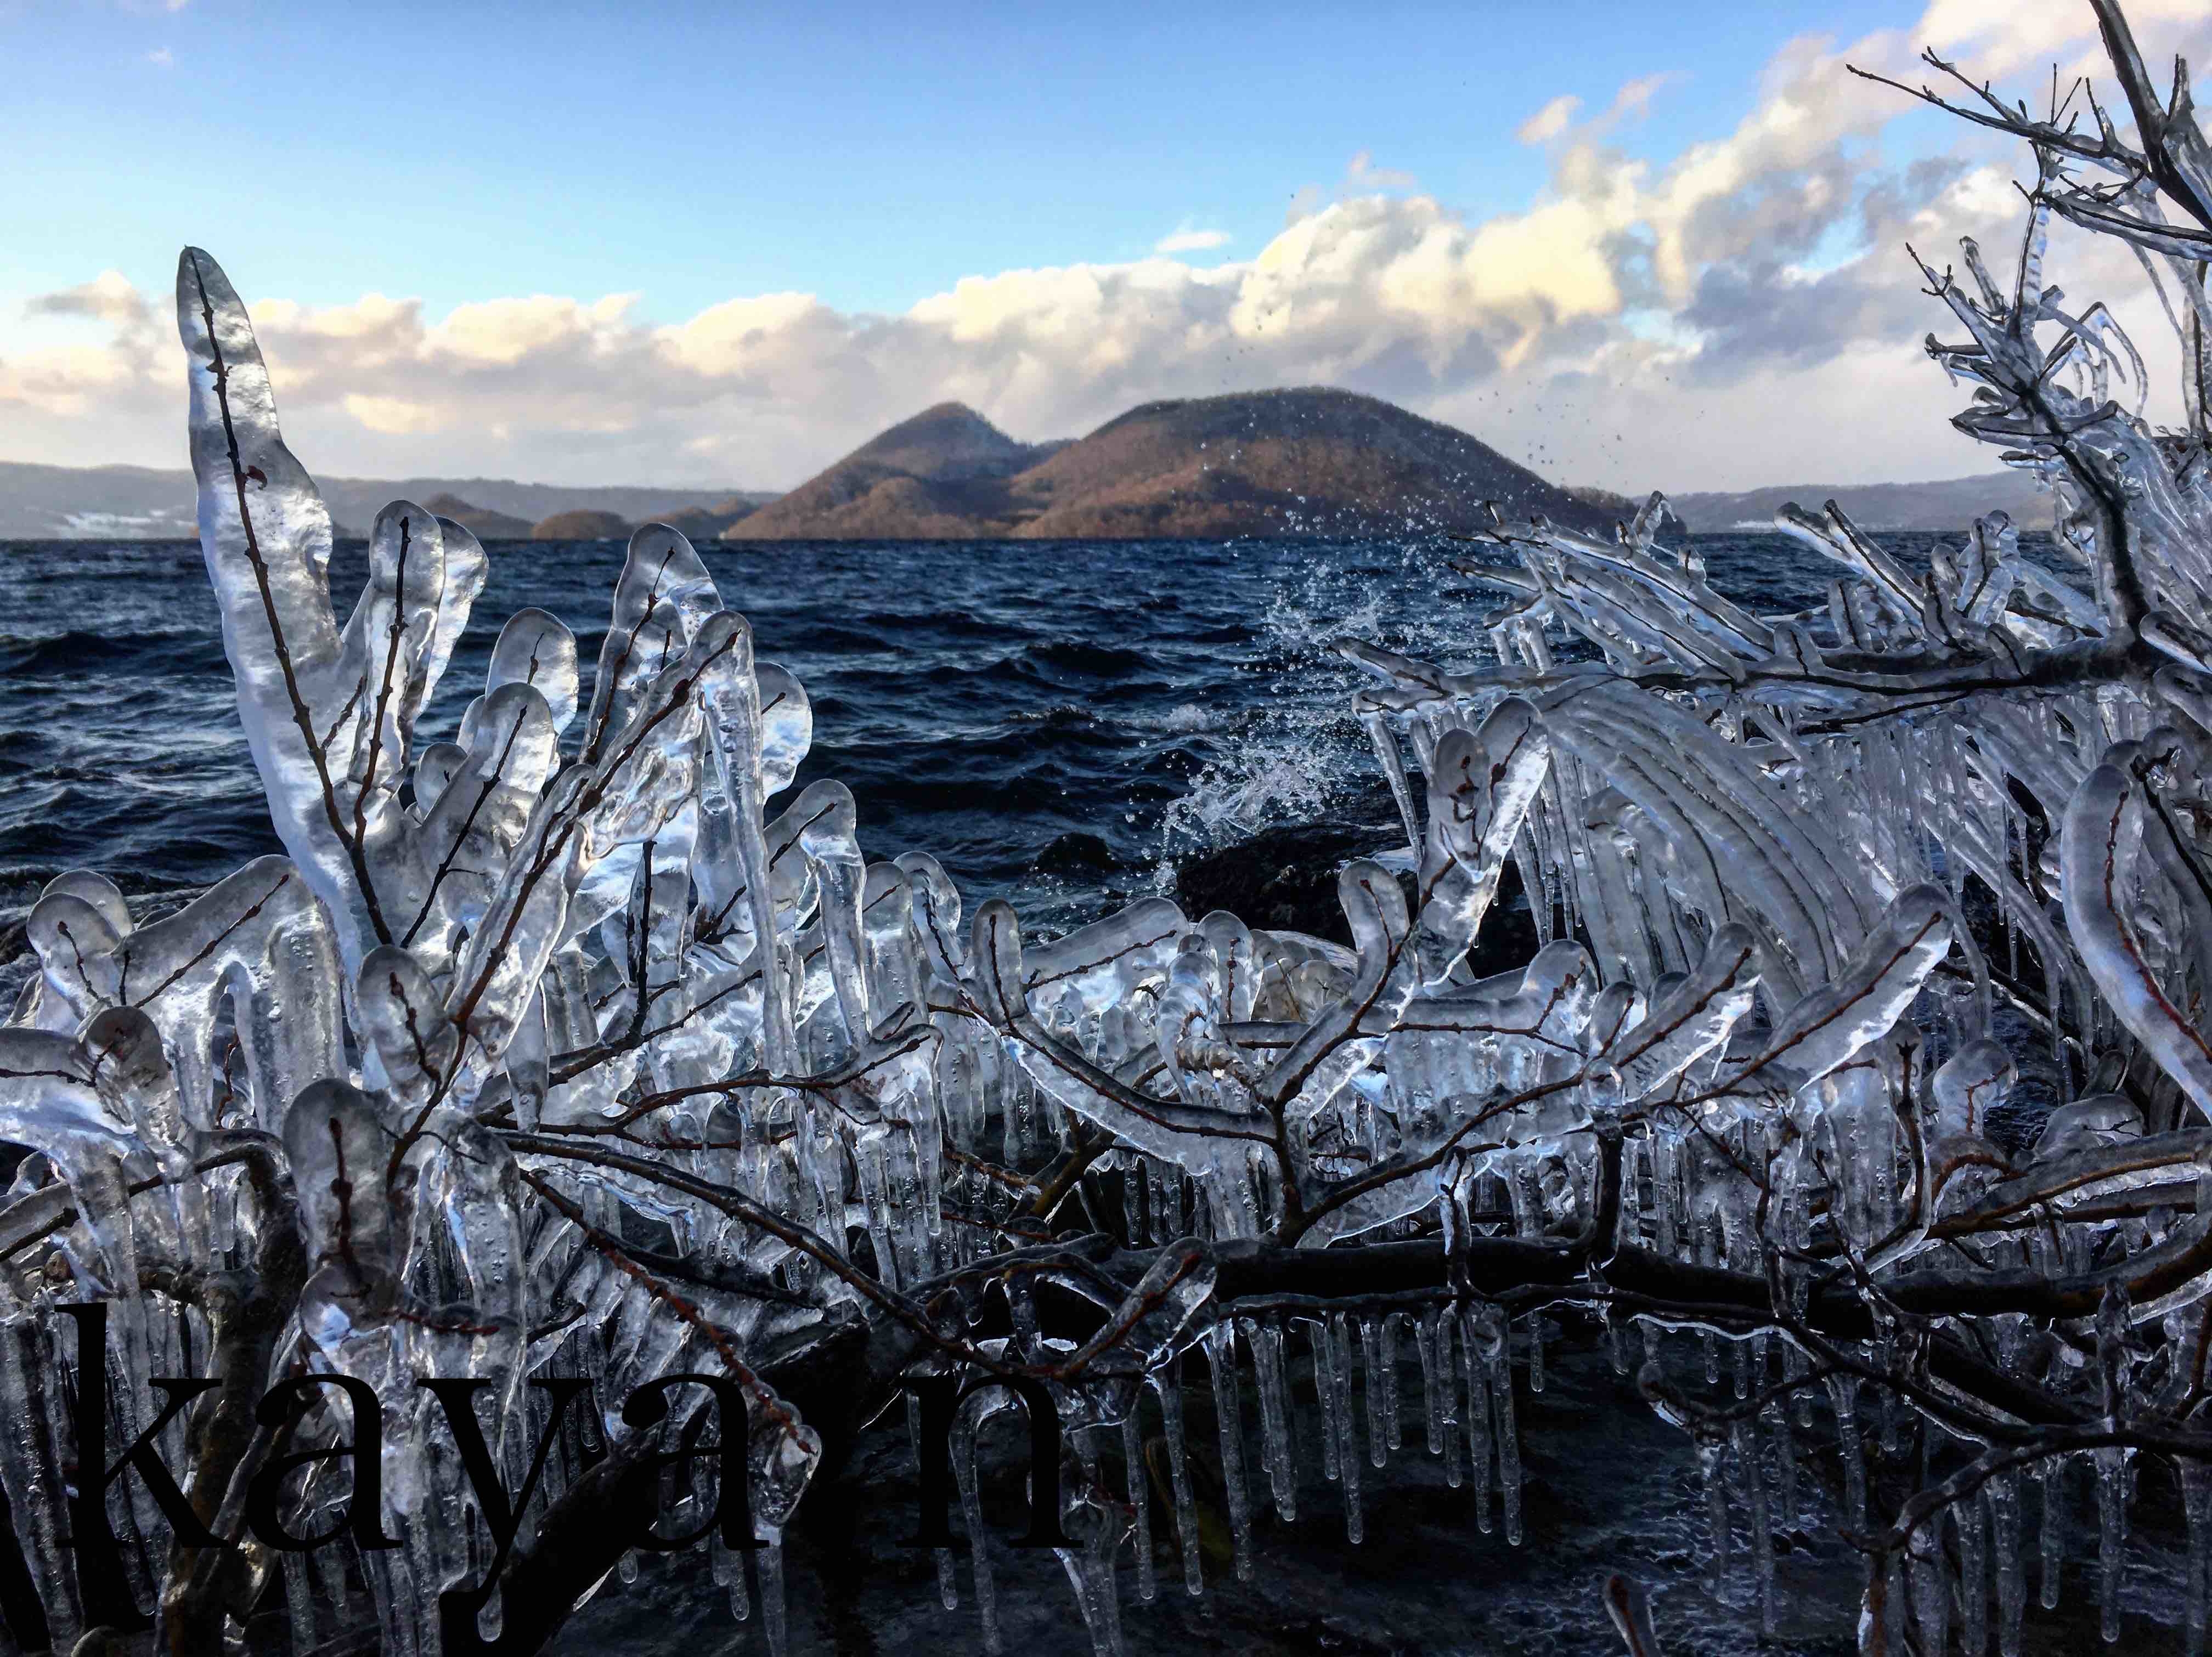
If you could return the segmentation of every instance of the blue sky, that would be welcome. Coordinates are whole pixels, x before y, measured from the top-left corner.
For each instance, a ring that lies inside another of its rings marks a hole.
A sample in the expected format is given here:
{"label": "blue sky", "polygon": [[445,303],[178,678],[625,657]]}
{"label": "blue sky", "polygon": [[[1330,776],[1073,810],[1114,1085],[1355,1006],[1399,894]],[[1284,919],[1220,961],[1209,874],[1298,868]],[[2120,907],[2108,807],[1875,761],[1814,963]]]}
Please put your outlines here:
{"label": "blue sky", "polygon": [[[176,368],[166,298],[179,245],[210,249],[252,305],[297,446],[329,471],[431,470],[581,480],[790,485],[889,421],[953,396],[1026,439],[1082,432],[1139,398],[1321,381],[1389,396],[1559,472],[1623,487],[1751,485],[1826,464],[1832,477],[1957,475],[1986,461],[1942,434],[1911,443],[1881,421],[1924,370],[1904,238],[2001,234],[2021,156],[1844,75],[1847,59],[1907,74],[1923,38],[2027,90],[2090,48],[2080,0],[1824,0],[1824,3],[825,7],[283,7],[214,0],[0,3],[0,57],[21,65],[1,105],[0,459],[174,461]],[[2150,55],[2212,39],[2203,0],[2138,0]],[[1775,416],[1806,405],[1867,428],[1845,440]]]}
{"label": "blue sky", "polygon": [[1760,67],[1782,41],[1808,30],[1850,38],[1913,20],[1911,4],[1548,4],[674,7],[509,7],[191,4],[30,4],[0,13],[0,54],[40,67],[0,102],[18,228],[0,254],[0,288],[22,297],[82,280],[89,264],[159,288],[185,241],[215,248],[250,286],[313,303],[343,302],[366,289],[422,296],[434,310],[495,293],[639,291],[644,316],[670,321],[735,293],[802,288],[844,310],[894,311],[975,271],[1137,258],[1179,227],[1228,231],[1222,257],[1258,249],[1301,188],[1330,189],[1359,152],[1474,215],[1504,210],[1542,185],[1542,155],[1513,142],[1513,130],[1559,94],[1601,104],[1623,82],[1656,70],[1679,76],[1628,146],[1656,155],[1726,130],[1752,102]]}

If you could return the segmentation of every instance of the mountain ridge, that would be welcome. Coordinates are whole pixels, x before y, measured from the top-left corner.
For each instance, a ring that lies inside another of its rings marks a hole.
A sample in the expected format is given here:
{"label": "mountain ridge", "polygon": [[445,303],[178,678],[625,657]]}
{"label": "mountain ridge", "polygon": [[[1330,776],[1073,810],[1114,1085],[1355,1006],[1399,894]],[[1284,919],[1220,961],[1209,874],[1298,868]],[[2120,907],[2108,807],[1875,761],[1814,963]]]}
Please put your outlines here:
{"label": "mountain ridge", "polygon": [[1770,487],[1739,492],[1691,492],[1670,497],[1670,507],[1692,532],[1717,532],[1749,525],[1771,527],[1775,513],[1791,501],[1815,513],[1832,498],[1860,528],[1870,531],[1963,531],[1978,518],[1997,509],[2006,512],[2019,528],[2047,531],[2052,525],[2055,500],[2026,473],[2008,470],[1981,476],[1922,483],[1850,485],[1814,484]]}
{"label": "mountain ridge", "polygon": [[1006,480],[1047,459],[1065,444],[1019,444],[964,404],[944,401],[887,428],[788,493],[724,529],[724,539],[986,539],[974,531],[1002,503]]}
{"label": "mountain ridge", "polygon": [[1427,530],[1468,532],[1490,527],[1489,501],[1512,522],[1536,514],[1593,531],[1608,527],[1605,514],[1465,433],[1373,398],[1328,387],[1300,387],[1150,402],[1130,409],[1073,442],[1020,446],[964,404],[939,404],[863,445],[785,497],[725,530],[724,539],[1222,538],[1255,535],[1346,535]]}
{"label": "mountain ridge", "polygon": [[[79,468],[0,460],[0,538],[191,539],[197,536],[195,483],[190,470],[117,464]],[[366,528],[386,503],[400,498],[430,506],[441,495],[461,502],[474,512],[520,522],[524,537],[536,523],[564,511],[606,510],[632,525],[694,508],[718,512],[726,502],[740,501],[753,506],[777,498],[774,491],[619,485],[584,486],[534,483],[503,479],[428,476],[379,479],[318,476],[316,482],[335,524],[354,532]]]}
{"label": "mountain ridge", "polygon": [[[1465,433],[1376,399],[1320,386],[1142,403],[1078,440],[1022,443],[964,404],[941,402],[888,428],[790,492],[529,483],[489,478],[320,479],[320,487],[342,534],[358,533],[388,500],[410,498],[468,525],[483,539],[543,538],[586,521],[597,535],[646,521],[672,522],[695,540],[1088,538],[1382,534],[1486,528],[1489,500],[1513,523],[1534,513],[1606,536],[1644,497],[1549,482]],[[2052,501],[2021,472],[1998,472],[1914,483],[1808,484],[1671,495],[1675,524],[1696,533],[1767,527],[1786,501],[1814,510],[1832,498],[1864,529],[1962,532],[1977,516],[2001,508],[2025,530],[2050,526]],[[194,537],[193,483],[188,471],[118,464],[82,469],[0,461],[0,538],[163,539]]]}

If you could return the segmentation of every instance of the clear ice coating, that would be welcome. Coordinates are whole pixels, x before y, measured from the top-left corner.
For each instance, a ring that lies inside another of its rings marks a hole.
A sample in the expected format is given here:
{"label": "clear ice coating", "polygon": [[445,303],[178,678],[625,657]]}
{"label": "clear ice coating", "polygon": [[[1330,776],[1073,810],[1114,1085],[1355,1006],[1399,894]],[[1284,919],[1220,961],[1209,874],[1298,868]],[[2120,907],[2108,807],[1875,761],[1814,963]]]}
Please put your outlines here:
{"label": "clear ice coating", "polygon": [[[342,622],[329,591],[330,517],[288,448],[247,314],[212,258],[187,249],[177,279],[202,540],[247,737],[284,847],[145,926],[97,873],[57,878],[27,919],[39,969],[0,1035],[0,1137],[30,1148],[0,1214],[0,1482],[56,1647],[88,1626],[70,1488],[149,1431],[199,1523],[237,1537],[243,1491],[273,1455],[330,1452],[276,1490],[286,1529],[343,1535],[307,1557],[248,1547],[222,1571],[141,1478],[107,1487],[121,1593],[174,1652],[210,1651],[276,1576],[296,1652],[366,1617],[388,1653],[435,1654],[454,1642],[440,1594],[471,1587],[474,1638],[531,1650],[635,1554],[599,1515],[620,1478],[684,1435],[740,1430],[696,1384],[641,1414],[621,1400],[664,1376],[720,1377],[740,1400],[753,1549],[691,1524],[735,1614],[786,1642],[781,1541],[824,1454],[920,1375],[968,1382],[947,1440],[981,1630],[999,1641],[977,1459],[983,1423],[1018,1405],[1058,1417],[1060,1514],[1041,1514],[1096,1651],[1121,1648],[1121,1560],[1145,1599],[1206,1586],[1200,1531],[1212,1520],[1240,1578],[1267,1569],[1254,1514],[1327,1506],[1358,1545],[1419,1381],[1419,1439],[1482,1532],[1523,1536],[1517,1393],[1545,1387],[1547,1331],[1592,1314],[1644,1402],[1686,1434],[1703,1482],[1712,1580],[1775,1626],[1777,1533],[1826,1521],[1865,1551],[1862,1651],[2021,1649],[2033,1544],[2045,1608],[2069,1557],[2090,1563],[2106,1638],[2123,1630],[2140,1470],[2171,1465],[2186,1514],[2186,1639],[2203,1650],[2212,1551],[2212,160],[2181,80],[2161,106],[2116,9],[2100,4],[2140,150],[2106,117],[1973,108],[2034,145],[2039,175],[2009,285],[1966,243],[1966,277],[1927,270],[1961,337],[1929,350],[1973,395],[1956,422],[2053,492],[2058,568],[1994,514],[1918,573],[1828,507],[1779,523],[1839,567],[1825,609],[1753,616],[1662,543],[1658,495],[1608,542],[1546,525],[1498,529],[1468,572],[1506,593],[1486,660],[1446,668],[1346,642],[1376,681],[1358,706],[1406,823],[1406,851],[1341,871],[1352,947],[1148,899],[1060,938],[1030,938],[1002,901],[974,909],[931,857],[866,858],[864,804],[832,780],[790,797],[813,712],[674,528],[637,531],[586,699],[574,634],[539,610],[508,620],[457,731],[422,728],[488,568],[469,531],[403,501],[377,517],[364,590]],[[2140,357],[2101,306],[2072,310],[2041,269],[2053,213],[2138,250],[2182,338],[2187,425],[2145,422]],[[1541,948],[1497,976],[1469,964],[1509,871],[1531,899]],[[77,1446],[74,1432],[88,1302],[105,1306],[110,1443]],[[1644,1590],[1616,1576],[1600,1603],[1633,1653],[1660,1649]],[[349,1464],[362,1429],[343,1382],[381,1400],[380,1478]],[[1202,1357],[1219,1442],[1185,1442],[1182,1390]],[[718,1494],[697,1458],[661,1485],[696,1521]],[[155,1375],[214,1384],[158,1430]],[[247,1431],[251,1405],[279,1380],[316,1395]],[[938,1550],[939,1593],[959,1604],[955,1551]],[[1802,1466],[1833,1460],[1837,1502]]]}

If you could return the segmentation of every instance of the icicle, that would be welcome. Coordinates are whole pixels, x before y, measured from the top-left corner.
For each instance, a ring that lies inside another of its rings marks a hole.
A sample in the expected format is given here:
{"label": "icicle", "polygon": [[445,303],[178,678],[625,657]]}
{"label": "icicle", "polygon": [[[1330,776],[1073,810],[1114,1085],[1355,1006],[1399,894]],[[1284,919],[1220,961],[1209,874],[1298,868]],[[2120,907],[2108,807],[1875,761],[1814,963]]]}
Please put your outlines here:
{"label": "icicle", "polygon": [[1540,1310],[1530,1314],[1528,1326],[1528,1369],[1529,1388],[1532,1393],[1541,1393],[1545,1388],[1544,1319]]}
{"label": "icicle", "polygon": [[1079,1609],[1092,1643],[1093,1657],[1123,1657],[1115,1563],[1122,1533],[1118,1517],[1097,1498],[1101,1490],[1095,1432],[1080,1429],[1071,1436],[1080,1473],[1079,1488],[1063,1502],[1063,1519],[1078,1546],[1054,1549],[1074,1590]]}
{"label": "icicle", "polygon": [[2187,1527],[2185,1621],[2188,1657],[2204,1657],[2207,1642],[2208,1601],[2212,1599],[2212,1467],[2200,1460],[2181,1460],[2177,1465],[2183,1491]]}
{"label": "icicle", "polygon": [[1979,1502],[1969,1496],[1951,1509],[1959,1546],[1959,1600],[1961,1617],[1960,1643],[1963,1657],[1984,1657],[1987,1646],[1987,1618],[1989,1581],[1984,1508]]}
{"label": "icicle", "polygon": [[1928,1519],[1908,1539],[1912,1607],[1921,1651],[1943,1654],[1948,1648],[1948,1622],[1950,1595],[1941,1538],[1942,1515],[1940,1512]]}
{"label": "icicle", "polygon": [[1364,1515],[1361,1499],[1359,1460],[1351,1393],[1352,1369],[1352,1336],[1347,1316],[1340,1313],[1331,1315],[1326,1336],[1331,1350],[1331,1387],[1338,1441],[1337,1463],[1344,1503],[1347,1539],[1356,1545],[1364,1540]]}
{"label": "icicle", "polygon": [[[1467,1467],[1475,1496],[1475,1528],[1485,1535],[1491,1533],[1491,1390],[1475,1332],[1474,1312],[1462,1312],[1458,1320],[1458,1341],[1452,1341],[1451,1323],[1444,1323],[1444,1343],[1460,1349],[1460,1384],[1467,1404],[1460,1413],[1467,1436]],[[1447,1472],[1459,1458],[1447,1461]]]}
{"label": "icicle", "polygon": [[1771,1637],[1776,1631],[1776,1610],[1774,1591],[1774,1557],[1769,1506],[1755,1424],[1748,1419],[1738,1419],[1731,1431],[1732,1449],[1747,1497],[1752,1524],[1753,1565],[1759,1605],[1762,1632]]}
{"label": "icicle", "polygon": [[1680,1241],[1678,1227],[1678,1199],[1676,1189],[1676,1169],[1680,1147],[1671,1136],[1655,1137],[1651,1143],[1653,1207],[1656,1247],[1662,1257],[1675,1258],[1680,1252]]}
{"label": "icicle", "polygon": [[1801,1523],[1797,1485],[1797,1448],[1787,1402],[1775,1404],[1762,1412],[1762,1417],[1769,1425],[1774,1440],[1778,1480],[1779,1514],[1781,1527],[1787,1532],[1797,1532]]}
{"label": "icicle", "polygon": [[1711,1437],[1697,1444],[1697,1457],[1707,1504],[1709,1534],[1709,1563],[1708,1593],[1720,1598],[1729,1570],[1731,1523],[1727,1496],[1724,1464],[1724,1441]]}
{"label": "icicle", "polygon": [[1054,1550],[1066,1570],[1077,1599],[1079,1610],[1091,1638],[1093,1657],[1123,1657],[1125,1648],[1119,1620],[1118,1600],[1113,1587],[1113,1556],[1109,1551],[1097,1559],[1071,1548]]}
{"label": "icicle", "polygon": [[[1380,1320],[1380,1392],[1383,1401],[1384,1444],[1387,1451],[1397,1451],[1402,1444],[1400,1410],[1396,1325],[1400,1314],[1392,1314]],[[1370,1368],[1370,1387],[1376,1387],[1374,1367]],[[1376,1461],[1377,1467],[1385,1465],[1387,1454]]]}
{"label": "icicle", "polygon": [[2027,1578],[2023,1559],[2019,1479],[2016,1474],[2006,1472],[1995,1475],[1986,1488],[1989,1512],[1990,1544],[1995,1557],[1999,1618],[1998,1642],[2001,1657],[2020,1657],[2022,1621],[2027,1593]]}
{"label": "icicle", "polygon": [[1370,1464],[1379,1469],[1388,1466],[1390,1430],[1386,1422],[1386,1398],[1394,1389],[1393,1378],[1386,1373],[1382,1357],[1382,1320],[1363,1316],[1358,1325],[1365,1382],[1365,1406]]}
{"label": "icicle", "polygon": [[1495,1426],[1495,1451],[1498,1486],[1502,1501],[1505,1536],[1510,1545],[1518,1546],[1522,1538],[1521,1504],[1522,1482],[1519,1449],[1511,1385],[1511,1374],[1503,1314],[1495,1315],[1494,1326],[1486,1331],[1485,1353]]}
{"label": "icicle", "polygon": [[1270,1321],[1254,1321],[1244,1326],[1252,1352],[1256,1387],[1259,1393],[1264,1447],[1272,1496],[1278,1514],[1287,1523],[1297,1519],[1295,1469],[1292,1462],[1293,1407],[1284,1366],[1285,1338],[1280,1326]]}
{"label": "icicle", "polygon": [[[1808,1386],[1796,1386],[1790,1396],[1796,1414],[1795,1425],[1800,1429],[1809,1429],[1814,1425],[1816,1405],[1813,1389]],[[1784,1340],[1782,1346],[1785,1377],[1793,1383],[1802,1381],[1808,1373],[1809,1362],[1795,1344]]]}
{"label": "icicle", "polygon": [[[975,1598],[986,1651],[995,1654],[1000,1649],[993,1573],[990,1565],[975,1465],[977,1433],[964,1413],[956,1417],[950,1451],[960,1499],[963,1522],[968,1536]],[[753,1554],[760,1572],[759,1583],[764,1623],[768,1614],[769,1583],[765,1568],[766,1549]]]}
{"label": "icicle", "polygon": [[[723,1589],[732,1620],[742,1624],[750,1618],[750,1606],[744,1554],[723,1545],[718,1529],[709,1540],[710,1574],[714,1581]],[[938,1550],[941,1561],[949,1557],[949,1550]],[[939,1565],[941,1586],[943,1565]]]}
{"label": "icicle", "polygon": [[1866,1488],[1864,1460],[1856,1412],[1857,1379],[1841,1374],[1827,1376],[1827,1385],[1837,1420],[1838,1448],[1844,1474],[1845,1491],[1841,1521],[1847,1527],[1863,1527],[1866,1517]]}
{"label": "icicle", "polygon": [[1120,1425],[1127,1489],[1133,1518],[1133,1525],[1139,1597],[1142,1602],[1150,1603],[1157,1598],[1157,1583],[1150,1522],[1149,1483],[1143,1458],[1136,1407],[1133,1406]]}
{"label": "icicle", "polygon": [[1322,1412],[1322,1441],[1324,1478],[1333,1482],[1340,1478],[1334,1350],[1326,1320],[1316,1320],[1307,1326],[1317,1400]]}
{"label": "icicle", "polygon": [[207,1219],[210,1249],[218,1256],[228,1256],[235,1245],[237,1209],[242,1181],[239,1168],[224,1168],[208,1174]]}
{"label": "icicle", "polygon": [[[947,1546],[933,1550],[940,1602],[945,1611],[957,1610],[958,1599],[953,1551]],[[923,1454],[920,1399],[909,1391],[904,1399],[909,1441],[918,1459]],[[718,1534],[714,1544],[717,1581],[726,1581],[720,1540]],[[733,1593],[741,1600],[744,1592],[743,1571],[738,1570]],[[735,1614],[741,1622],[746,1614],[744,1609],[737,1609]]]}
{"label": "icicle", "polygon": [[1236,1333],[1233,1322],[1224,1320],[1207,1332],[1203,1342],[1212,1378],[1217,1411],[1224,1485],[1231,1530],[1235,1573],[1239,1581],[1252,1580],[1250,1503],[1244,1471],[1243,1414],[1236,1360]]}
{"label": "icicle", "polygon": [[476,1620],[477,1633],[487,1642],[498,1642],[503,1630],[503,1598],[497,1585],[494,1584],[479,1608]]}
{"label": "icicle", "polygon": [[[780,1531],[762,1539],[765,1545],[753,1553],[758,1580],[762,1631],[771,1657],[786,1657],[788,1645],[783,1551]],[[997,1650],[994,1625],[987,1636],[988,1649]],[[979,1601],[987,1605],[990,1603],[987,1587],[979,1591]]]}
{"label": "icicle", "polygon": [[1909,1607],[1906,1588],[1906,1566],[1901,1551],[1891,1551],[1887,1557],[1869,1559],[1869,1589],[1871,1593],[1873,1573],[1881,1572],[1882,1592],[1880,1648],[1872,1647],[1868,1637],[1871,1630],[1863,1612],[1861,1619],[1859,1651],[1863,1654],[1877,1648],[1886,1654],[1904,1654],[1911,1650],[1905,1639]]}
{"label": "icicle", "polygon": [[1162,1408],[1164,1435],[1168,1448],[1176,1530],[1183,1563],[1187,1593],[1194,1597],[1203,1593],[1196,1508],[1188,1474],[1181,1393],[1181,1355],[1152,1379]]}
{"label": "icicle", "polygon": [[2127,1454],[2124,1448],[2106,1448],[2093,1452],[2096,1471],[2100,1530],[2100,1609],[2101,1637],[2108,1643],[2118,1642],[2122,1624],[2119,1598],[2126,1543]]}
{"label": "icicle", "polygon": [[1437,1344],[1439,1314],[1432,1310],[1423,1312],[1415,1326],[1416,1346],[1421,1372],[1427,1449],[1433,1457],[1443,1454],[1444,1425],[1443,1394],[1438,1385]]}
{"label": "icicle", "polygon": [[310,1651],[320,1643],[307,1561],[301,1552],[286,1551],[281,1557],[286,1600],[294,1650],[302,1652]]}
{"label": "icicle", "polygon": [[2042,1495],[2040,1529],[2041,1569],[2040,1605],[2046,1610],[2056,1609],[2060,1602],[2061,1573],[2064,1547],[2065,1463],[2063,1457],[2053,1457],[2043,1462],[2040,1478]]}
{"label": "icicle", "polygon": [[343,1557],[337,1547],[327,1546],[311,1551],[307,1557],[313,1564],[317,1580],[324,1598],[328,1601],[336,1620],[343,1622],[347,1610],[347,1581]]}

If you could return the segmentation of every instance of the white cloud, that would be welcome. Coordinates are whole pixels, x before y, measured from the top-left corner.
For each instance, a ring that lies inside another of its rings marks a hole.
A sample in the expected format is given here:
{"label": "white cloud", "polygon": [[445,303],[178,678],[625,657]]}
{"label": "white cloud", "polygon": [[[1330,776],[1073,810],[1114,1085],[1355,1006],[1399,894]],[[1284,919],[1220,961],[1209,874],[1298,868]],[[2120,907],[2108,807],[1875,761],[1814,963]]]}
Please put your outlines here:
{"label": "white cloud", "polygon": [[1352,157],[1346,169],[1346,186],[1348,191],[1410,191],[1416,187],[1416,180],[1412,173],[1375,166],[1370,151],[1362,149]]}
{"label": "white cloud", "polygon": [[125,331],[144,325],[151,319],[151,306],[121,272],[110,269],[88,282],[32,299],[25,307],[33,316],[80,317],[107,322]]}
{"label": "white cloud", "polygon": [[1660,89],[1684,77],[1674,71],[1660,71],[1631,80],[1620,88],[1607,113],[1612,122],[1641,118],[1647,113],[1650,101]]}
{"label": "white cloud", "polygon": [[[1332,201],[1301,191],[1282,230],[1249,258],[1200,266],[1176,257],[1224,246],[1221,232],[1184,227],[1140,260],[979,273],[890,316],[841,312],[805,292],[738,295],[666,326],[641,319],[639,295],[489,297],[431,318],[418,300],[371,294],[342,307],[262,299],[252,306],[296,452],[333,474],[487,473],[549,479],[791,485],[890,422],[945,398],[969,402],[1023,438],[1079,434],[1137,401],[1274,385],[1340,383],[1455,422],[1555,476],[1640,489],[1955,475],[1990,461],[1948,429],[1953,394],[1918,347],[1942,323],[1901,252],[1906,239],[1938,258],[1963,234],[2005,247],[2019,222],[2009,179],[2029,158],[1963,130],[1954,153],[1904,163],[1882,154],[1882,130],[1911,105],[1843,71],[1846,60],[1917,81],[1912,56],[1924,39],[1968,67],[2081,61],[2095,46],[2082,13],[1978,0],[1935,0],[1917,30],[1790,42],[1767,66],[1755,105],[1729,132],[1657,159],[1626,154],[1610,134],[1643,112],[1667,76],[1632,79],[1594,116],[1555,99],[1521,128],[1547,150],[1548,184],[1518,210],[1468,219],[1361,153]],[[0,421],[17,458],[174,460],[179,371],[164,295],[141,294],[113,271],[32,302],[39,344],[0,348]],[[2076,296],[2141,294],[2132,264],[2062,235],[2050,270]],[[2212,49],[2212,18],[2157,0],[2137,26],[2148,57]],[[2150,345],[2160,324],[2121,306]]]}
{"label": "white cloud", "polygon": [[1571,94],[1562,94],[1551,100],[1516,130],[1516,137],[1524,145],[1538,146],[1549,142],[1566,131],[1581,104],[1580,98]]}
{"label": "white cloud", "polygon": [[162,47],[150,51],[145,54],[145,61],[158,67],[167,68],[173,65],[173,57],[169,48]]}
{"label": "white cloud", "polygon": [[1207,251],[1226,246],[1232,240],[1228,232],[1218,229],[1185,229],[1178,230],[1163,238],[1154,245],[1153,252],[1158,254],[1170,255],[1182,252]]}

